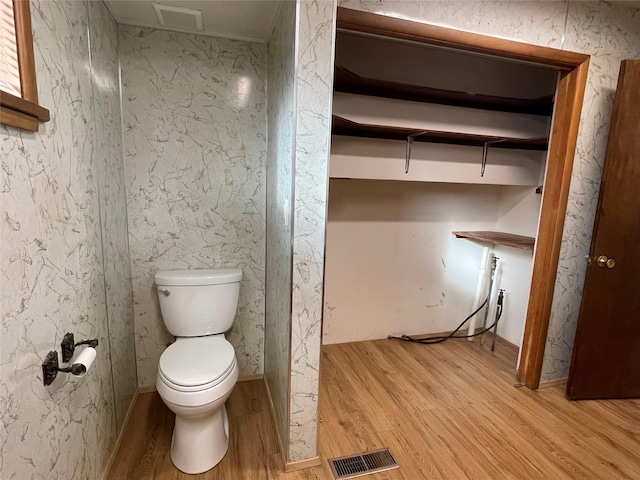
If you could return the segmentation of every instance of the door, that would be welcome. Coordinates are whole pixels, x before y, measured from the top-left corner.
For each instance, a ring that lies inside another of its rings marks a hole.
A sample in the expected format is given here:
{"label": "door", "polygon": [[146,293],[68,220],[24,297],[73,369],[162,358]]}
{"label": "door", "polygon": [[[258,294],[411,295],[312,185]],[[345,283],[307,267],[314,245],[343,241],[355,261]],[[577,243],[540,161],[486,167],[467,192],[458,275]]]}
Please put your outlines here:
{"label": "door", "polygon": [[590,258],[579,317],[566,396],[573,399],[620,398],[640,397],[640,61],[627,60],[622,62],[612,117],[596,219],[590,253]]}

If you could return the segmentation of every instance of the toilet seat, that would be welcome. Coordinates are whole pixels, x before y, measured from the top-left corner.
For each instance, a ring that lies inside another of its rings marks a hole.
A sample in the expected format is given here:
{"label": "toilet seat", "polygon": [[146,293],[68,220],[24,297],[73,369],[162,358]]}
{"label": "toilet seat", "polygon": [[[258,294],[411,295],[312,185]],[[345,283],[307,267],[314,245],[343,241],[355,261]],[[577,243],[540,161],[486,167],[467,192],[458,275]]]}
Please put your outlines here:
{"label": "toilet seat", "polygon": [[209,389],[223,382],[237,367],[237,363],[234,348],[221,334],[201,337],[179,338],[161,354],[159,363],[158,376],[169,388],[183,392],[197,392]]}
{"label": "toilet seat", "polygon": [[221,383],[232,374],[237,367],[237,362],[235,358],[225,374],[214,381],[205,384],[192,386],[186,386],[177,384],[166,378],[166,376],[160,371],[158,371],[158,377],[167,387],[178,392],[201,392],[213,388]]}

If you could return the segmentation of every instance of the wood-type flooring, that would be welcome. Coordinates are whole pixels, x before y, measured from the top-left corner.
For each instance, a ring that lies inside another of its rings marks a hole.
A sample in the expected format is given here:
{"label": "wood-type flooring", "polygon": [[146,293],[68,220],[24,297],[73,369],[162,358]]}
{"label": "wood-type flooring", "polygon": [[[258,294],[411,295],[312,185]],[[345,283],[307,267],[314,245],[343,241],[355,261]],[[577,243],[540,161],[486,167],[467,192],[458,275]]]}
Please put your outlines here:
{"label": "wood-type flooring", "polygon": [[390,447],[401,465],[400,469],[364,477],[371,480],[468,479],[478,480],[519,479],[534,480],[588,479],[593,480],[640,479],[640,400],[591,401],[571,402],[565,398],[563,385],[533,391],[516,387],[514,372],[517,352],[513,346],[499,341],[494,354],[474,341],[456,340],[429,346],[386,340],[324,346],[322,350],[320,408],[320,466],[284,474],[263,380],[238,383],[228,403],[231,437],[229,452],[218,466],[202,475],[187,475],[177,470],[170,461],[170,446],[174,417],[155,392],[139,396],[108,479],[163,480],[290,480],[333,479],[326,459],[386,447]]}

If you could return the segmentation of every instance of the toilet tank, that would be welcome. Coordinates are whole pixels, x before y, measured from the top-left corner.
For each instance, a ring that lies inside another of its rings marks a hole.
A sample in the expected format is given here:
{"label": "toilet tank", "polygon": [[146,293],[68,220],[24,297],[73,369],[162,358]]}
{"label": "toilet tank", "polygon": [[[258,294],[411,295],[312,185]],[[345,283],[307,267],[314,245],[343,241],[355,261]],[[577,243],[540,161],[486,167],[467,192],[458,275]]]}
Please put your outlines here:
{"label": "toilet tank", "polygon": [[242,271],[238,269],[196,269],[192,270],[163,270],[156,272],[155,279],[163,321],[171,334],[178,337],[200,336],[223,333],[230,329],[233,323],[236,312]]}

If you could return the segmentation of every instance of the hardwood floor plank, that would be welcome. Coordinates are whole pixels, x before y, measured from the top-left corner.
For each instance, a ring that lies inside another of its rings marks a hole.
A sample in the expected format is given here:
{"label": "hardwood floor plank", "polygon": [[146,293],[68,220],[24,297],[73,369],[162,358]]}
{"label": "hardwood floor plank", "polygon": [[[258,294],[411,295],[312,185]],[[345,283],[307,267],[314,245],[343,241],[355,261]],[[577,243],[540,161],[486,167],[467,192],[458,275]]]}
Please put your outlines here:
{"label": "hardwood floor plank", "polygon": [[517,349],[499,339],[495,353],[490,352],[487,344],[457,340],[429,346],[390,340],[382,340],[325,346],[322,351],[319,423],[321,466],[285,474],[264,385],[260,380],[238,383],[227,404],[231,432],[229,452],[217,467],[201,475],[185,475],[172,465],[169,454],[174,417],[155,393],[140,394],[108,479],[141,480],[332,480],[327,459],[387,447],[391,449],[401,465],[398,469],[369,476],[373,480],[418,480],[422,479],[469,480],[521,479],[526,480],[640,479],[640,400],[570,402],[564,396],[564,386],[556,386],[536,391],[514,387]]}

